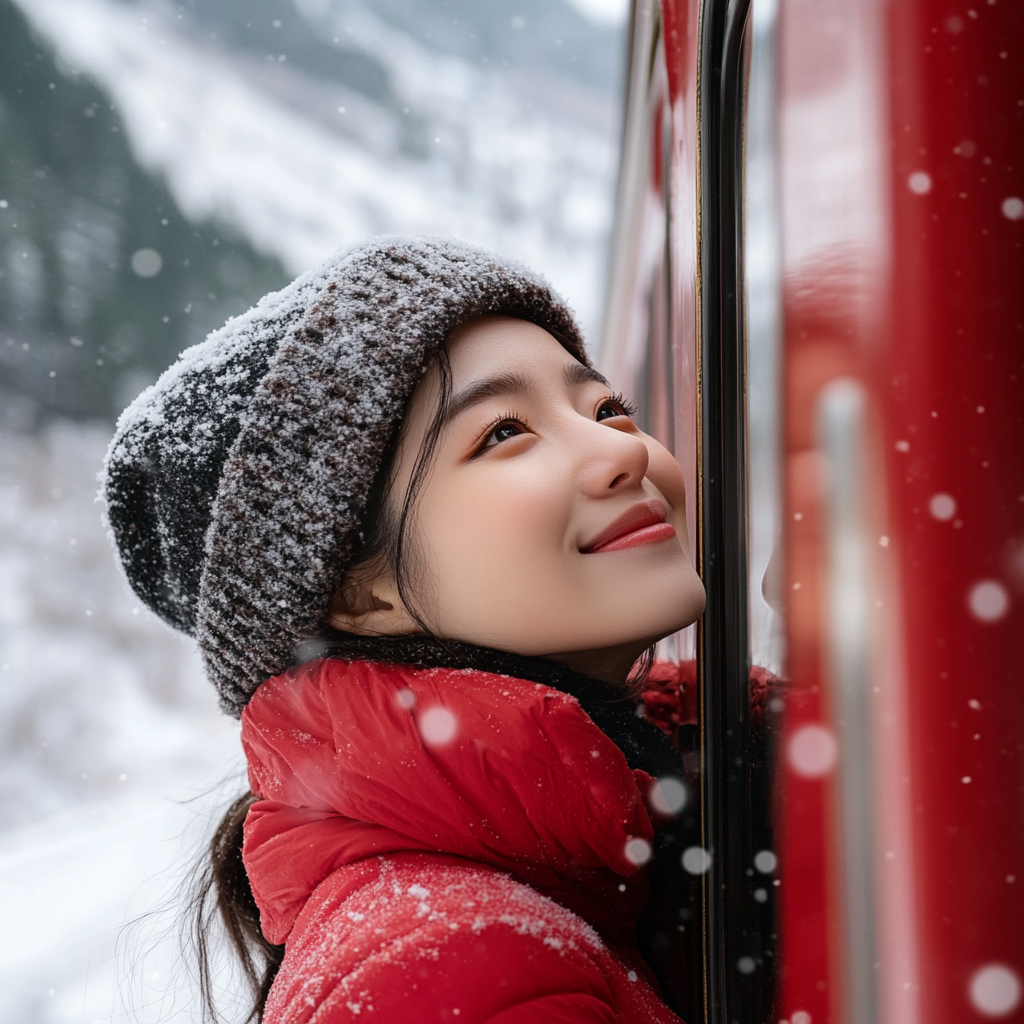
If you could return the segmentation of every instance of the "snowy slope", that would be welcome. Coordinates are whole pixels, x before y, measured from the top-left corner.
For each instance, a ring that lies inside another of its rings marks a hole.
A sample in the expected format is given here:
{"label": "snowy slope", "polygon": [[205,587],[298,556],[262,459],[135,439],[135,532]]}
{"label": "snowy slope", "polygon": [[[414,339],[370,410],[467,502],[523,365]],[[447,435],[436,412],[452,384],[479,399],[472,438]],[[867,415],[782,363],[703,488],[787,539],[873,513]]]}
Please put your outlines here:
{"label": "snowy slope", "polygon": [[[143,1000],[132,995],[130,958],[114,958],[114,944],[125,921],[172,898],[178,874],[192,858],[192,846],[211,829],[213,805],[226,803],[243,790],[236,724],[220,714],[191,644],[160,623],[128,592],[114,561],[95,501],[95,479],[108,438],[107,428],[57,422],[42,435],[0,434],[0,749],[5,754],[0,782],[0,901],[6,926],[0,930],[0,1024],[93,1021],[120,1011],[120,993],[141,1009]],[[162,962],[176,959],[172,941],[163,940],[153,955]],[[140,1014],[140,1020],[170,1020],[170,1016]],[[182,804],[214,789],[217,796]],[[147,983],[160,993],[157,977]]]}
{"label": "snowy slope", "polygon": [[106,428],[57,423],[40,436],[5,433],[0,444],[0,747],[6,757],[0,783],[0,831],[80,803],[117,798],[140,787],[146,793],[166,780],[217,771],[228,749],[233,752],[237,726],[220,717],[191,642],[176,634],[145,609],[124,584],[95,503],[96,477],[109,436]]}
{"label": "snowy slope", "polygon": [[[341,15],[303,0],[305,11],[331,37],[371,55],[386,68],[402,106],[396,116],[341,83],[307,79],[278,55],[279,68],[193,35],[165,7],[100,0],[18,0],[19,7],[69,66],[92,78],[112,97],[125,121],[139,163],[164,177],[183,212],[192,219],[217,218],[240,230],[260,251],[279,256],[292,271],[304,270],[340,245],[380,232],[453,234],[520,258],[548,274],[591,326],[597,314],[614,167],[614,111],[576,118],[571,101],[541,106],[509,87],[507,75],[431,50],[359,5]],[[407,134],[395,119],[414,119],[423,148],[410,154]],[[574,109],[599,102],[580,93]],[[571,97],[572,84],[551,82]]]}

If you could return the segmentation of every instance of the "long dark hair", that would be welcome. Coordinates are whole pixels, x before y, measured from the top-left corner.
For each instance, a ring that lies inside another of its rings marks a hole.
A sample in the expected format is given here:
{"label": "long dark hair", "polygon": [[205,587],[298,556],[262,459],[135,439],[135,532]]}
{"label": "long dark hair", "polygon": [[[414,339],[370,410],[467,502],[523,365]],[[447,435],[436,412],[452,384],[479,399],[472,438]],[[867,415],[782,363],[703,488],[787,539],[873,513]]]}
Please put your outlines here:
{"label": "long dark hair", "polygon": [[[390,443],[369,494],[363,520],[368,525],[364,541],[352,562],[374,574],[387,573],[395,580],[402,602],[423,633],[415,636],[373,636],[350,634],[327,625],[297,646],[296,665],[321,656],[419,665],[478,668],[542,682],[573,694],[600,727],[618,742],[632,767],[642,767],[654,776],[676,767],[674,753],[663,734],[636,716],[630,693],[639,689],[653,660],[653,646],[643,653],[630,676],[630,689],[624,692],[542,658],[518,656],[437,637],[426,620],[417,597],[423,582],[422,563],[407,539],[417,500],[427,479],[447,418],[452,390],[451,366],[446,349],[440,348],[432,360],[440,383],[438,404],[419,451],[401,507],[396,510],[391,500],[393,467],[401,436],[400,427]],[[230,805],[210,840],[207,855],[194,872],[186,902],[187,940],[196,961],[203,1021],[220,1021],[215,997],[211,935],[218,916],[237,958],[252,999],[244,1023],[261,1022],[268,993],[284,956],[284,946],[268,942],[261,931],[259,913],[242,860],[243,825],[249,808],[259,798],[247,791]],[[556,339],[571,353],[573,347],[555,334]]]}
{"label": "long dark hair", "polygon": [[196,864],[185,906],[186,939],[193,949],[196,964],[203,1020],[218,1020],[214,987],[213,951],[210,946],[218,918],[236,955],[239,968],[252,996],[252,1004],[244,1021],[262,1020],[265,1001],[284,956],[284,946],[270,943],[261,930],[259,912],[242,859],[243,826],[248,810],[257,798],[252,792],[247,792],[231,803],[211,838],[206,856]]}

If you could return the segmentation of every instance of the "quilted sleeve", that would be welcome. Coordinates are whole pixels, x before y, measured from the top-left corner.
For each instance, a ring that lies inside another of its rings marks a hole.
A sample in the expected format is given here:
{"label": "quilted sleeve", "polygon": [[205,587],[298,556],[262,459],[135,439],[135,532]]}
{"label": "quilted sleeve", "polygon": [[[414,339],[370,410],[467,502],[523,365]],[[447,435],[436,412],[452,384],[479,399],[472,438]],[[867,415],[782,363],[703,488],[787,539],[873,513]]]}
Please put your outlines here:
{"label": "quilted sleeve", "polygon": [[514,927],[497,925],[478,933],[444,936],[439,943],[421,935],[403,949],[386,949],[363,965],[364,986],[341,984],[325,999],[311,1020],[317,1024],[361,1024],[368,1019],[377,1024],[440,1024],[445,1021],[464,1024],[620,1024],[623,1018],[616,1012],[614,987],[596,964],[577,952],[564,956],[537,937],[518,933]]}
{"label": "quilted sleeve", "polygon": [[586,1024],[680,1024],[637,969],[618,956],[575,914],[501,872],[434,857],[399,855],[392,858],[374,858],[337,873],[320,888],[289,939],[285,958],[268,998],[263,1024],[443,1024],[509,1024],[570,1021]]}

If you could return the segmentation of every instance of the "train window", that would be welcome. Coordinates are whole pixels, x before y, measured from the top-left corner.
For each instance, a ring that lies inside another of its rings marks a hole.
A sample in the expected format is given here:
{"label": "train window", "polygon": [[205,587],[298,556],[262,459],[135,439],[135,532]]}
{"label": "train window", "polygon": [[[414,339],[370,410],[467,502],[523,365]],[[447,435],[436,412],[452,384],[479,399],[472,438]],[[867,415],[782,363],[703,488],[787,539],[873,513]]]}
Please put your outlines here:
{"label": "train window", "polygon": [[[599,361],[605,374],[638,402],[641,426],[672,450],[683,471],[687,489],[687,523],[691,553],[697,551],[699,511],[697,447],[697,291],[695,88],[693,80],[675,74],[680,40],[684,51],[693,51],[696,20],[688,14],[682,27],[671,23],[676,10],[655,0],[636,0],[632,14],[625,122],[609,280]],[[697,627],[692,626],[662,644],[658,654],[679,664],[685,692],[678,739],[683,756],[686,800],[675,824],[659,835],[652,869],[662,897],[649,914],[646,955],[658,974],[666,999],[686,1021],[698,1021],[704,1017],[703,967],[705,942],[703,894],[710,857],[703,830],[700,719],[696,698]]]}
{"label": "train window", "polygon": [[[778,288],[772,176],[773,11],[765,0],[753,20],[745,4],[638,2],[634,5],[627,107],[616,224],[601,358],[608,375],[638,398],[644,427],[672,448],[688,480],[690,537],[709,596],[704,621],[677,637],[661,653],[681,662],[692,715],[678,731],[693,803],[662,844],[660,872],[676,872],[675,886],[661,879],[660,889],[675,895],[660,924],[675,934],[647,954],[661,963],[663,988],[685,1020],[768,1021],[775,1001],[775,862],[771,823],[770,722],[780,699],[774,679],[782,667],[781,627],[769,564],[780,533],[778,474]],[[745,226],[743,180],[756,183]],[[748,403],[747,375],[758,387]],[[745,228],[753,242],[748,255],[743,243]]]}

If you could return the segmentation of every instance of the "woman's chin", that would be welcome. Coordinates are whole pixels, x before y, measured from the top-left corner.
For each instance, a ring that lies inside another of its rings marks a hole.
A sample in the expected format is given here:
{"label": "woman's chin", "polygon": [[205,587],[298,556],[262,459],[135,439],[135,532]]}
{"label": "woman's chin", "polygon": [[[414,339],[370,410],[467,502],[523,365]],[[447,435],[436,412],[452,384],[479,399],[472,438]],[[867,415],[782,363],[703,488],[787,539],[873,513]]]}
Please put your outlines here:
{"label": "woman's chin", "polygon": [[650,644],[691,625],[699,619],[704,610],[706,599],[702,581],[688,564],[684,572],[666,579],[654,580],[631,605],[624,619],[628,620],[634,635],[647,637]]}

